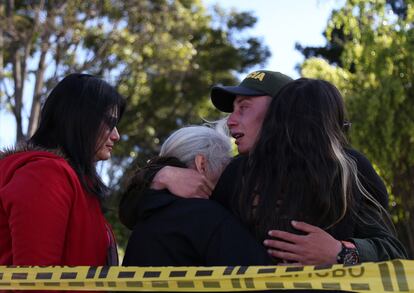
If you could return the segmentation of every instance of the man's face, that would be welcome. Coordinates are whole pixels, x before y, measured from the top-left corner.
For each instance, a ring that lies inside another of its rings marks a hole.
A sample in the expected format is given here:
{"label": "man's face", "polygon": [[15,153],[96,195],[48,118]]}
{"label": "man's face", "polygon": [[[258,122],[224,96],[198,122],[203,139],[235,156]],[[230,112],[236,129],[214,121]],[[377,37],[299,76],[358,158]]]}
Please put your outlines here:
{"label": "man's face", "polygon": [[271,96],[256,96],[252,97],[244,96],[237,96],[233,104],[234,108],[232,113],[229,117],[227,123],[231,133],[235,140],[238,150],[240,154],[247,154],[252,148],[256,141],[264,119],[267,110],[271,100]]}

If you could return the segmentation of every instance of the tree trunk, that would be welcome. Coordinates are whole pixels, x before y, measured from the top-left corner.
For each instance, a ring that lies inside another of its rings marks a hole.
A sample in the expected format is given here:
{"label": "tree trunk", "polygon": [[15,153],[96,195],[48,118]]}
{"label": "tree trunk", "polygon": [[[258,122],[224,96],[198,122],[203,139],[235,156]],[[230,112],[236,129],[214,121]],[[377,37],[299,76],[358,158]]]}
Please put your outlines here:
{"label": "tree trunk", "polygon": [[49,43],[46,36],[42,41],[41,50],[41,54],[39,60],[38,69],[36,73],[36,76],[34,92],[31,110],[29,121],[28,129],[27,133],[30,138],[34,133],[38,126],[40,116],[41,106],[41,99],[42,91],[44,83],[45,61],[47,52],[49,48]]}
{"label": "tree trunk", "polygon": [[21,64],[21,57],[18,48],[16,48],[13,54],[13,77],[15,90],[14,93],[14,99],[15,103],[12,107],[13,113],[15,117],[16,123],[16,143],[22,142],[25,138],[23,133],[22,122],[22,115],[21,117],[22,109],[23,90],[24,80],[20,77],[22,77],[21,72],[22,71]]}
{"label": "tree trunk", "polygon": [[[45,66],[45,61],[47,52],[49,48],[49,35],[46,23],[43,26],[41,34],[41,49],[38,67],[36,74],[35,81],[35,85],[32,102],[31,110],[27,132],[27,137],[31,137],[34,133],[37,128],[39,120],[40,112],[41,97],[41,93],[43,86]],[[28,36],[26,41],[24,58],[22,63],[22,67],[24,67],[24,71],[22,71],[22,77],[25,81],[27,75],[26,66],[26,62],[30,57],[30,53],[32,46],[32,39],[38,30],[40,25],[40,11],[44,9],[45,0],[41,0],[35,11],[34,23],[32,32]]]}

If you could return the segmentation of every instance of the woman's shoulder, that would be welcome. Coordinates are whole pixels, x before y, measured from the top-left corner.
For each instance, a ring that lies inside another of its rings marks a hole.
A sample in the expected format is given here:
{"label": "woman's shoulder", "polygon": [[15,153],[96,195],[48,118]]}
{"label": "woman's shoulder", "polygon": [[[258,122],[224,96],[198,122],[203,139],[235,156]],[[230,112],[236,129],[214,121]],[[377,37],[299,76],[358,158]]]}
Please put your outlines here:
{"label": "woman's shoulder", "polygon": [[373,176],[378,176],[373,165],[369,159],[363,154],[355,149],[351,148],[346,148],[345,151],[355,162],[358,170],[358,174],[366,176],[370,177]]}
{"label": "woman's shoulder", "polygon": [[31,177],[34,179],[41,179],[48,182],[59,181],[68,181],[69,178],[77,179],[76,173],[61,152],[57,150],[50,150],[31,147],[26,145],[27,146],[2,151],[0,158],[0,170],[1,185],[5,184],[17,175],[18,175],[27,179]]}
{"label": "woman's shoulder", "polygon": [[9,161],[24,161],[28,162],[47,159],[54,160],[62,161],[62,163],[67,161],[66,157],[62,151],[58,149],[48,149],[32,145],[33,144],[24,143],[23,144],[19,144],[13,147],[7,148],[0,150],[0,161],[8,160]]}
{"label": "woman's shoulder", "polygon": [[371,164],[367,157],[359,151],[355,149],[350,147],[346,147],[345,150],[345,152],[349,155],[358,163],[362,163],[366,164],[367,163]]}
{"label": "woman's shoulder", "polygon": [[356,164],[359,179],[364,187],[384,208],[388,209],[388,202],[389,198],[387,190],[383,180],[378,174],[373,165],[364,154],[352,148],[346,148],[345,150],[347,154],[353,158]]}
{"label": "woman's shoulder", "polygon": [[376,172],[373,165],[369,159],[363,154],[355,149],[351,148],[346,148],[345,151],[355,162],[357,166],[358,172],[363,175],[368,175],[368,177],[375,175],[377,176]]}
{"label": "woman's shoulder", "polygon": [[21,151],[6,155],[2,161],[4,161],[4,164],[11,165],[17,168],[25,168],[42,167],[38,170],[41,171],[45,168],[58,169],[65,169],[70,170],[72,169],[69,163],[64,156],[56,152],[44,150],[28,150],[24,151]]}
{"label": "woman's shoulder", "polygon": [[3,188],[2,199],[3,203],[12,206],[45,205],[45,203],[51,204],[56,203],[56,206],[64,205],[69,206],[74,197],[78,195],[83,194],[81,186],[75,172],[64,158],[56,154],[47,151],[39,150],[26,150],[14,153],[0,160],[0,188]]}

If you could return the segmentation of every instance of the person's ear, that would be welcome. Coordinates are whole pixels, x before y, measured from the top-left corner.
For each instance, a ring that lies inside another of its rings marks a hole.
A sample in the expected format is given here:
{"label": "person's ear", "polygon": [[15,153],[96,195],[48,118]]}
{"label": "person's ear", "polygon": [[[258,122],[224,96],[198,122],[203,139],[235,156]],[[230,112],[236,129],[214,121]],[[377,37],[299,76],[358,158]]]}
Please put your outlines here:
{"label": "person's ear", "polygon": [[207,161],[204,155],[200,154],[197,154],[195,158],[195,165],[197,170],[200,174],[204,174],[206,173],[206,169]]}

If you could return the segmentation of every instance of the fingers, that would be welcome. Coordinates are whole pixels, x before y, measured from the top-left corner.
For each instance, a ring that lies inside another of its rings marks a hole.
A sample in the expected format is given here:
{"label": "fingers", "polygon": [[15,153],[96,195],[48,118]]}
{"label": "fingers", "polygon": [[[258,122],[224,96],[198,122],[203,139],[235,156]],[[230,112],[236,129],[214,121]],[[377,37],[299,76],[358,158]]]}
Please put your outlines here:
{"label": "fingers", "polygon": [[195,193],[197,195],[195,196],[191,196],[191,194],[187,197],[201,198],[205,199],[209,199],[210,195],[211,195],[211,191],[203,185],[199,187],[199,191]]}
{"label": "fingers", "polygon": [[[270,236],[294,243],[297,243],[303,240],[303,235],[299,235],[283,231],[277,230],[272,230],[268,232]],[[300,231],[302,231],[308,234],[322,231],[319,227],[308,224],[304,222],[295,221],[291,221],[291,225],[296,229]]]}
{"label": "fingers", "polygon": [[293,243],[296,243],[301,242],[302,236],[287,232],[278,230],[273,230],[269,231],[268,235],[272,237],[277,238],[281,240]]}
{"label": "fingers", "polygon": [[165,179],[168,174],[169,170],[168,167],[170,166],[166,166],[159,170],[154,177],[150,185],[150,188],[153,189],[160,190],[166,188]]}
{"label": "fingers", "polygon": [[293,244],[288,242],[275,240],[265,240],[264,243],[264,245],[270,248],[285,251],[292,252],[296,252],[296,245]]}
{"label": "fingers", "polygon": [[213,189],[214,189],[214,185],[208,178],[203,175],[202,176],[202,180],[200,183],[199,189],[200,195],[203,199],[204,198],[208,199],[212,193]]}
{"label": "fingers", "polygon": [[300,262],[300,256],[296,254],[289,252],[281,251],[270,249],[268,250],[268,254],[272,256],[273,257],[285,260],[297,262]]}
{"label": "fingers", "polygon": [[210,192],[210,194],[213,190],[215,186],[216,185],[204,175],[202,175],[203,177],[203,182],[206,187]]}
{"label": "fingers", "polygon": [[162,189],[167,188],[171,192],[176,195],[185,198],[201,198],[208,199],[212,192],[214,185],[203,175],[196,171],[191,169],[179,168],[170,166],[166,166],[159,171],[153,181],[159,184],[152,184],[151,187],[155,185],[156,189]]}
{"label": "fingers", "polygon": [[309,233],[316,232],[321,230],[319,227],[311,225],[307,223],[298,221],[291,221],[292,226],[296,229],[302,231]]}
{"label": "fingers", "polygon": [[209,192],[210,190],[210,194],[212,193],[215,186],[213,182],[212,182],[206,178],[206,184],[207,182],[206,187],[207,185]]}
{"label": "fingers", "polygon": [[200,198],[209,199],[210,196],[212,192],[212,190],[209,184],[210,183],[208,179],[203,175],[204,176],[200,177],[200,180],[193,180],[196,181],[195,194],[197,195],[196,198]]}
{"label": "fingers", "polygon": [[269,235],[277,239],[273,239],[265,240],[265,245],[270,248],[268,252],[271,256],[305,265],[330,264],[336,263],[336,257],[341,248],[341,243],[321,228],[302,222],[292,221],[292,226],[296,229],[305,232],[307,235],[300,235],[278,230],[273,230],[269,232]]}
{"label": "fingers", "polygon": [[174,166],[166,166],[161,169],[155,176],[151,184],[151,189],[163,189],[167,188],[171,192],[176,195],[186,198],[203,198],[208,199],[210,196],[214,188],[214,184],[205,176],[194,170],[190,169],[173,167]]}

